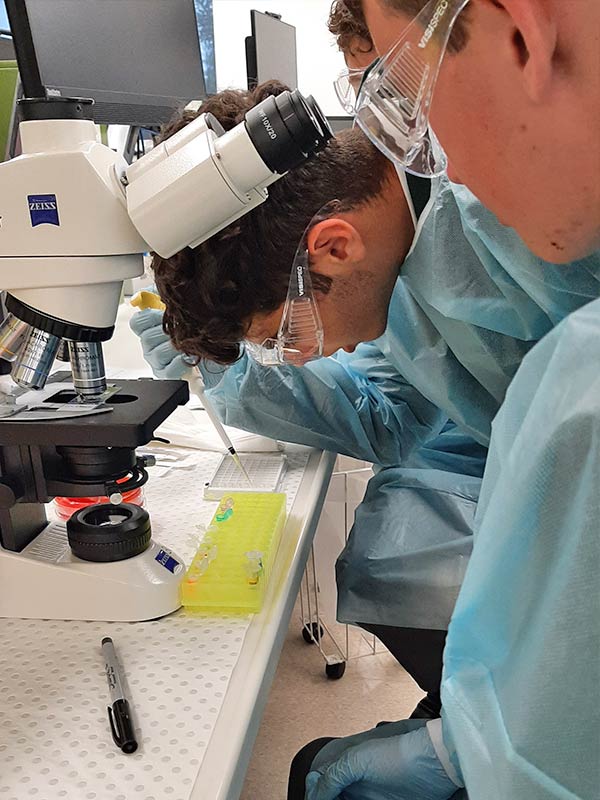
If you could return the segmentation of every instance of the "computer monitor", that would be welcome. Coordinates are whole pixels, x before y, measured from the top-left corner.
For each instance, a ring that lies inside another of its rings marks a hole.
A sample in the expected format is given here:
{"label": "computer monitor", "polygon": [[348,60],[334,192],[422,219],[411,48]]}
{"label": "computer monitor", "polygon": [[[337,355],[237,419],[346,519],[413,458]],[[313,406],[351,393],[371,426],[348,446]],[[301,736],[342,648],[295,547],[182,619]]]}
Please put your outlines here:
{"label": "computer monitor", "polygon": [[26,0],[33,41],[43,82],[50,92],[73,97],[92,97],[95,101],[94,118],[97,123],[152,127],[168,121],[176,108],[181,107],[191,100],[205,97],[205,87],[194,0],[46,0]]}
{"label": "computer monitor", "polygon": [[11,36],[10,37],[8,18],[4,2],[4,0],[0,0],[0,61],[9,60],[14,60],[15,54]]}
{"label": "computer monitor", "polygon": [[282,21],[280,15],[252,10],[251,17],[252,35],[246,38],[246,52],[248,87],[253,88],[258,84],[268,80],[277,79],[293,90],[298,87],[296,39],[296,28]]}
{"label": "computer monitor", "polygon": [[15,55],[14,47],[12,42],[12,38],[4,36],[0,34],[0,61],[14,60],[16,56]]}
{"label": "computer monitor", "polygon": [[9,30],[8,16],[7,14],[4,0],[0,0],[0,30]]}

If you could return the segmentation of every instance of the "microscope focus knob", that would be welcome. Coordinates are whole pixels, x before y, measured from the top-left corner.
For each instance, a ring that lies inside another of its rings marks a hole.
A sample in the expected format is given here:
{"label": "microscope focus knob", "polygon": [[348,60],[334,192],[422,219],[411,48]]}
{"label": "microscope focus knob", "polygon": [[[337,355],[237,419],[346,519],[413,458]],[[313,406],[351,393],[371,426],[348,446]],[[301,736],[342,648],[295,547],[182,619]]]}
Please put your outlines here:
{"label": "microscope focus knob", "polygon": [[0,509],[4,509],[7,510],[13,507],[23,495],[23,489],[15,482],[10,482],[5,479],[0,484]]}
{"label": "microscope focus knob", "polygon": [[151,541],[151,526],[148,512],[137,505],[126,503],[116,505],[105,503],[85,507],[75,512],[67,522],[67,529],[69,544],[74,555],[82,560],[96,562],[113,562],[127,559],[138,555],[147,549]]}

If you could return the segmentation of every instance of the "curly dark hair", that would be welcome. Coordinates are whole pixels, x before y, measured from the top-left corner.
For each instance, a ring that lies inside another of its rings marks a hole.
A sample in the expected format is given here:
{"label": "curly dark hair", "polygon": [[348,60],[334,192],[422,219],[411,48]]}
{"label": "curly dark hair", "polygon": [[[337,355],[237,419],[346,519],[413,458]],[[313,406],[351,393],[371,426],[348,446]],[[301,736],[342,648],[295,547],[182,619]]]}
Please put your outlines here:
{"label": "curly dark hair", "polygon": [[[339,48],[342,52],[352,52],[352,46],[358,38],[371,43],[371,47],[364,52],[369,52],[373,46],[372,39],[365,18],[362,5],[362,0],[334,0],[332,5],[328,22],[328,28],[335,37]],[[468,40],[468,16],[469,10],[467,5],[457,20],[453,28],[448,47],[450,52],[457,53],[465,46]],[[415,16],[422,10],[428,0],[383,0],[384,5],[396,11]]]}
{"label": "curly dark hair", "polygon": [[340,51],[354,53],[354,48],[360,43],[365,47],[359,48],[359,52],[371,52],[374,48],[370,33],[364,17],[361,0],[334,0],[331,7],[328,20],[328,29],[335,36],[337,45]]}
{"label": "curly dark hair", "polygon": [[176,114],[162,129],[157,141],[159,143],[172,136],[202,113],[211,113],[215,116],[226,131],[230,130],[243,120],[247,111],[271,95],[276,96],[288,90],[287,86],[276,80],[270,80],[262,83],[251,91],[247,90],[228,89],[211,96],[202,102],[197,110],[192,110],[187,107]]}
{"label": "curly dark hair", "polygon": [[[343,131],[318,154],[271,186],[268,200],[196,248],[186,248],[168,259],[153,255],[153,266],[157,288],[166,306],[164,328],[178,350],[199,359],[204,358],[223,364],[231,364],[240,357],[240,346],[256,313],[275,311],[285,300],[295,251],[310,220],[324,204],[336,197],[348,208],[356,208],[380,194],[393,169],[389,163],[358,129]],[[270,83],[249,91],[228,90],[206,99],[196,113],[185,112],[167,126],[165,136],[173,134],[198,114],[211,112],[227,129],[241,121],[247,112],[268,94],[285,91],[283,84]],[[331,278],[312,271],[314,289],[325,294],[331,287]]]}

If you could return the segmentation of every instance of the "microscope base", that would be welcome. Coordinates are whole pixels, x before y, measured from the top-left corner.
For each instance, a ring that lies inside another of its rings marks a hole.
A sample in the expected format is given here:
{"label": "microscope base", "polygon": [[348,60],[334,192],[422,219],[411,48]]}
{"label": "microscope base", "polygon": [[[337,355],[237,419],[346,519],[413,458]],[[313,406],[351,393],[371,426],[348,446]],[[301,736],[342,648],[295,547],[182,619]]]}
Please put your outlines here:
{"label": "microscope base", "polygon": [[65,527],[52,523],[21,552],[8,551],[0,547],[0,617],[123,622],[143,621],[162,617],[180,608],[179,586],[185,567],[180,558],[170,550],[153,541],[143,554],[122,561],[107,563],[87,562],[74,557],[69,547]]}

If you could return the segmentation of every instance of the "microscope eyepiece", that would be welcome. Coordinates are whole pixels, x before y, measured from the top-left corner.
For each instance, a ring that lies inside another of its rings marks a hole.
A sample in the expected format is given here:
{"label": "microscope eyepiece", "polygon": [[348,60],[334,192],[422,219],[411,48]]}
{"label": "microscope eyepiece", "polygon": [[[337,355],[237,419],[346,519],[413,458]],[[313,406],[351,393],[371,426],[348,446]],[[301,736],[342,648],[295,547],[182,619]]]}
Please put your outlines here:
{"label": "microscope eyepiece", "polygon": [[[167,259],[186,247],[195,248],[264,202],[268,197],[268,187],[288,172],[303,164],[324,147],[334,134],[313,97],[305,98],[298,90],[268,97],[247,112],[243,121],[226,132],[210,114],[201,114],[126,170],[125,179],[128,214],[151,250]],[[206,202],[195,202],[200,197]]]}
{"label": "microscope eyepiece", "polygon": [[322,110],[313,96],[309,95],[306,99],[306,104],[313,115],[317,123],[327,135],[326,144],[334,135],[329,123]]}
{"label": "microscope eyepiece", "polygon": [[333,135],[329,125],[313,97],[304,98],[300,92],[296,90],[267,98],[247,113],[245,119],[247,132],[254,146],[269,169],[280,175],[298,166],[324,147]]}

